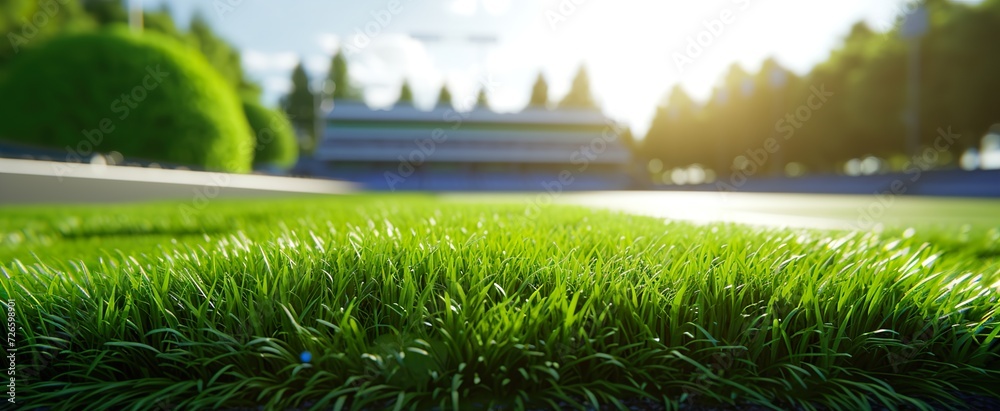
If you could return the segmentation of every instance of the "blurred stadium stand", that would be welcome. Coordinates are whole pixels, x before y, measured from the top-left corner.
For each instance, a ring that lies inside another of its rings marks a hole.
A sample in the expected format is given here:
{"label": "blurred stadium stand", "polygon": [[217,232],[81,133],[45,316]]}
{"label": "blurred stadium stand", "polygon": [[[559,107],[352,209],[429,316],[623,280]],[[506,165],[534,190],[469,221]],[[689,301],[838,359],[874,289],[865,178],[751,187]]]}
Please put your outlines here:
{"label": "blurred stadium stand", "polygon": [[559,181],[561,175],[573,178],[570,184],[561,184],[563,190],[618,190],[631,188],[631,154],[608,119],[597,110],[559,110],[527,109],[517,113],[503,114],[480,108],[462,114],[443,106],[425,112],[405,103],[388,110],[371,109],[362,103],[338,103],[327,115],[325,131],[313,155],[301,157],[294,174],[331,178],[355,182],[370,190],[489,191],[537,191],[546,189],[543,184]]}

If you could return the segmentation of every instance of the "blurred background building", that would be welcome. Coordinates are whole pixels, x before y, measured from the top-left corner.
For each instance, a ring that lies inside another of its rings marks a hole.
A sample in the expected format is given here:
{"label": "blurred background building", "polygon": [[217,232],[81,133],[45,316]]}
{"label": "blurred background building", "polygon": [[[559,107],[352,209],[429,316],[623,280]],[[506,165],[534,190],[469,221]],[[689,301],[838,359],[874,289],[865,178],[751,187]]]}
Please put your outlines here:
{"label": "blurred background building", "polygon": [[615,132],[609,120],[596,109],[572,109],[550,110],[531,108],[517,113],[503,114],[479,107],[467,112],[459,112],[441,106],[429,111],[420,110],[409,104],[401,104],[387,110],[375,110],[360,102],[346,102],[335,106],[326,116],[326,128],[313,154],[301,157],[294,174],[341,179],[359,183],[371,190],[539,190],[545,183],[563,180],[573,182],[560,184],[574,190],[612,190],[629,188],[630,151]]}

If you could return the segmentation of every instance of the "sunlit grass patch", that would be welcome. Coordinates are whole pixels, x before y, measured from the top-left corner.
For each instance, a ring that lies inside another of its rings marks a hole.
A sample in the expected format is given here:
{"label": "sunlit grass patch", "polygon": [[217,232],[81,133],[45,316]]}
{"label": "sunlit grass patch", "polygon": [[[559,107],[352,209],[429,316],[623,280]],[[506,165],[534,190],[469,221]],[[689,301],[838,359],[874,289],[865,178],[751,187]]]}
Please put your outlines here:
{"label": "sunlit grass patch", "polygon": [[191,409],[266,405],[275,409],[300,406],[382,409],[503,407],[608,404],[647,397],[672,407],[682,403],[759,404],[856,409],[872,402],[921,407],[928,401],[949,402],[956,391],[999,395],[998,263],[980,254],[995,247],[988,234],[943,246],[932,241],[950,233],[889,230],[881,234],[750,228],[729,224],[696,225],[568,207],[550,207],[528,219],[524,205],[460,204],[423,197],[372,197],[212,204],[198,215],[184,215],[176,203],[118,207],[112,215],[95,208],[11,209],[0,222],[4,237],[20,232],[23,240],[0,247],[4,255],[3,297],[17,300],[21,372],[34,376],[18,390],[18,402],[58,409],[174,408]]}

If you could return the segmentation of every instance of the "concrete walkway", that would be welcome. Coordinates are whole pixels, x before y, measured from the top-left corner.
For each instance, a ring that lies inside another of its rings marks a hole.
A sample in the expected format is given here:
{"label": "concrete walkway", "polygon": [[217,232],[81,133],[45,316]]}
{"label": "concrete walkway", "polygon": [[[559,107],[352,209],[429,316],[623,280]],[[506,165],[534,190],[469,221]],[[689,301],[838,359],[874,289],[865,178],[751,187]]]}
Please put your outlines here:
{"label": "concrete walkway", "polygon": [[199,201],[220,198],[258,198],[310,194],[345,194],[355,192],[356,188],[353,184],[339,181],[293,178],[259,175],[235,174],[120,166],[11,159],[0,159],[0,205],[48,203],[100,203],[166,200],[186,200]]}

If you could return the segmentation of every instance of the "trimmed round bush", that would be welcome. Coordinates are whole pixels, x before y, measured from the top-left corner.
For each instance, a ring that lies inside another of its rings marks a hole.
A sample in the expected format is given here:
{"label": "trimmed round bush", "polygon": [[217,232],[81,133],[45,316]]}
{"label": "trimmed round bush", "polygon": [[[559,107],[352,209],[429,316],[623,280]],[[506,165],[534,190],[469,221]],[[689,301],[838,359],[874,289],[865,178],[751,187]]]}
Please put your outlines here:
{"label": "trimmed round bush", "polygon": [[253,158],[253,164],[255,168],[266,168],[288,169],[295,165],[298,157],[298,146],[293,128],[286,116],[281,111],[269,109],[255,102],[243,101],[243,109],[256,141],[256,146]]}
{"label": "trimmed round bush", "polygon": [[66,150],[68,158],[86,159],[94,153],[120,152],[128,159],[140,159],[187,165],[218,171],[245,172],[250,170],[254,144],[238,95],[199,53],[169,38],[153,33],[134,34],[119,26],[99,31],[56,38],[37,49],[25,53],[12,62],[4,84],[0,84],[0,140]]}

